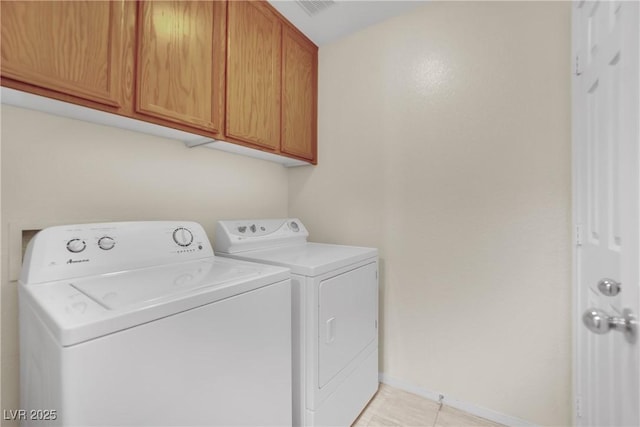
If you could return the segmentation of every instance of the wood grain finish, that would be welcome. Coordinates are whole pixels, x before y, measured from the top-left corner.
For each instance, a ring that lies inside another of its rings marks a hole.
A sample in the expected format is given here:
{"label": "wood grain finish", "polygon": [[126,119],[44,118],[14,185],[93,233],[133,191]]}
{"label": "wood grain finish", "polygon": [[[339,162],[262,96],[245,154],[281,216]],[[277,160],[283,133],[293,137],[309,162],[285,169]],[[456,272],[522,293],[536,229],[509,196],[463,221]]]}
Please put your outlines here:
{"label": "wood grain finish", "polygon": [[281,152],[301,157],[310,160],[314,160],[316,155],[317,121],[317,47],[289,26],[283,25],[282,90],[282,129]]}
{"label": "wood grain finish", "polygon": [[139,2],[123,0],[104,1],[19,1],[4,0],[0,3],[2,24],[0,85],[15,89],[254,148],[316,163],[317,103],[317,48],[265,1],[167,1]]}
{"label": "wood grain finish", "polygon": [[217,133],[221,132],[222,119],[224,112],[224,63],[225,11],[226,3],[205,1],[141,1],[138,7],[138,83],[137,112],[170,121],[194,126]]}
{"label": "wood grain finish", "polygon": [[262,2],[246,1],[231,1],[228,6],[227,61],[226,86],[227,93],[226,104],[226,135],[231,138],[271,149],[277,150],[280,143],[281,51],[281,22],[277,15],[272,12],[270,7]]}
{"label": "wood grain finish", "polygon": [[90,101],[117,108],[122,105],[121,93],[123,52],[126,52],[126,23],[125,10],[127,6],[124,0],[110,2],[106,1],[43,2],[2,1],[1,20],[1,69],[2,77],[43,88],[68,94]]}

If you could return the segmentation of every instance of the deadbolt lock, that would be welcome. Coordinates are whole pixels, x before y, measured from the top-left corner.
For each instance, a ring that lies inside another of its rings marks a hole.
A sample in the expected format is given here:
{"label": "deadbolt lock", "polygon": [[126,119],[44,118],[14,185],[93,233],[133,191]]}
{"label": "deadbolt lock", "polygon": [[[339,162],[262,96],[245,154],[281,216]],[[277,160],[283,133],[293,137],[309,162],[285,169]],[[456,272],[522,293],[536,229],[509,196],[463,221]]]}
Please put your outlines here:
{"label": "deadbolt lock", "polygon": [[599,281],[597,286],[599,290],[603,295],[608,296],[617,296],[621,289],[621,284],[613,279],[604,278]]}

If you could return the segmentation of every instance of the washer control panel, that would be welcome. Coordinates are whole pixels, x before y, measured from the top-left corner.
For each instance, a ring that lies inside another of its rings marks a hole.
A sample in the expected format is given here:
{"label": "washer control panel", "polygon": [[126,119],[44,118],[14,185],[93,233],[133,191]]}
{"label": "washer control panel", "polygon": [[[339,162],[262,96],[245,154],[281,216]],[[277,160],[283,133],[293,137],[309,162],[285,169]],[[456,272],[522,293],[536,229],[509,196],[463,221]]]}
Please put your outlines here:
{"label": "washer control panel", "polygon": [[132,222],[87,224],[52,227],[43,230],[34,237],[27,248],[20,280],[24,283],[36,283],[117,271],[121,271],[213,256],[213,252],[205,231],[199,224],[191,222],[151,221],[149,222]]}
{"label": "washer control panel", "polygon": [[215,251],[223,253],[236,253],[251,250],[264,249],[273,247],[298,244],[306,242],[309,233],[299,219],[295,218],[289,219],[236,220],[234,221],[218,221],[216,228],[216,237],[214,243]]}

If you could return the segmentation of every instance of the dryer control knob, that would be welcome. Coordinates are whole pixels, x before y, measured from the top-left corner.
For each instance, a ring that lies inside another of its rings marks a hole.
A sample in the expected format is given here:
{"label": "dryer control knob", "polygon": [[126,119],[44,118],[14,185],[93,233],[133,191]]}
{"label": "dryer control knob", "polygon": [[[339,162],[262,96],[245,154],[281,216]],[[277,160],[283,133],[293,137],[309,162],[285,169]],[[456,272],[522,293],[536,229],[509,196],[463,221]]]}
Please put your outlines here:
{"label": "dryer control knob", "polygon": [[73,253],[77,253],[81,252],[86,248],[86,244],[83,240],[79,239],[73,239],[69,241],[68,241],[66,246],[68,251],[72,252]]}
{"label": "dryer control knob", "polygon": [[98,247],[104,250],[108,250],[112,249],[115,245],[115,240],[110,237],[107,236],[103,237],[98,240]]}
{"label": "dryer control knob", "polygon": [[193,234],[187,228],[181,227],[174,230],[173,234],[173,238],[176,244],[183,247],[188,247],[193,241]]}

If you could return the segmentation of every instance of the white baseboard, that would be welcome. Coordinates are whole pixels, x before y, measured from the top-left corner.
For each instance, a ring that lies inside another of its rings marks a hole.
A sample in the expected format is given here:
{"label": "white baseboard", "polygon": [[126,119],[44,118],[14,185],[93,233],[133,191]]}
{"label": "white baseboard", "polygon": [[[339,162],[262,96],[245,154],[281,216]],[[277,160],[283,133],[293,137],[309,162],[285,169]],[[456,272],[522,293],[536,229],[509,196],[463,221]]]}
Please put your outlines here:
{"label": "white baseboard", "polygon": [[471,403],[452,398],[442,393],[434,392],[395,378],[390,377],[383,373],[379,373],[379,381],[388,385],[426,398],[437,402],[442,395],[443,399],[443,403],[449,406],[479,417],[505,425],[515,427],[538,427],[534,423],[517,418],[509,415],[503,414],[487,408]]}

